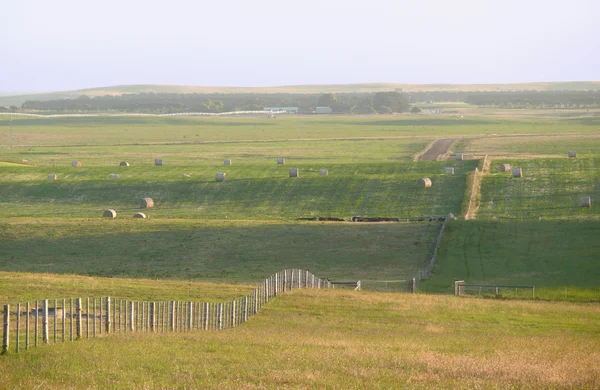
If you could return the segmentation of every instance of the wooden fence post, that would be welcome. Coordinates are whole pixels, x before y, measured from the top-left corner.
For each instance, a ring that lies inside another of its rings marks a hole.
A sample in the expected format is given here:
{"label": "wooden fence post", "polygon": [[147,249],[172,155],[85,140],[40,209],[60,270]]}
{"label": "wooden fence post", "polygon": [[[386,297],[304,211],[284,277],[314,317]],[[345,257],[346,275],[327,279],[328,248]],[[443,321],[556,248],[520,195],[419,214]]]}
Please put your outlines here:
{"label": "wooden fence post", "polygon": [[73,341],[74,337],[73,336],[74,331],[73,314],[73,298],[70,298],[69,303],[69,314],[70,334],[70,341]]}
{"label": "wooden fence post", "polygon": [[233,327],[235,326],[236,314],[236,302],[235,300],[231,302],[231,327]]}
{"label": "wooden fence post", "polygon": [[54,312],[53,331],[53,338],[55,345],[57,341],[57,320],[58,314],[57,299],[54,299]]}
{"label": "wooden fence post", "polygon": [[28,350],[30,345],[30,304],[28,301],[26,304],[26,350]]}
{"label": "wooden fence post", "polygon": [[90,337],[89,333],[90,323],[90,302],[89,297],[86,297],[86,338],[88,338]]}
{"label": "wooden fence post", "polygon": [[223,326],[223,304],[221,303],[220,302],[217,306],[217,329],[221,330]]}
{"label": "wooden fence post", "polygon": [[39,316],[39,301],[36,301],[35,314],[35,320],[34,339],[34,346],[37,347],[38,345],[38,340]]}
{"label": "wooden fence post", "polygon": [[150,318],[150,330],[153,332],[155,332],[155,328],[156,320],[155,315],[156,317],[156,302],[150,302],[150,309],[149,307],[150,314],[149,312]]}
{"label": "wooden fence post", "polygon": [[171,331],[175,331],[175,301],[171,301],[170,306],[170,312],[171,310],[170,317],[170,329]]}
{"label": "wooden fence post", "polygon": [[10,305],[6,304],[5,306],[4,304],[4,312],[3,333],[2,354],[6,354],[8,352],[9,346],[9,340],[10,340],[9,336],[10,314]]}
{"label": "wooden fence post", "polygon": [[464,280],[456,280],[454,283],[454,292],[455,296],[461,295],[460,287],[459,284],[464,283]]}
{"label": "wooden fence post", "polygon": [[130,313],[129,314],[129,327],[131,332],[134,332],[135,330],[135,305],[134,301],[130,301],[130,305],[129,309]]}
{"label": "wooden fence post", "polygon": [[193,302],[188,302],[188,331],[191,331],[193,328]]}
{"label": "wooden fence post", "polygon": [[17,354],[19,351],[19,347],[20,327],[21,307],[20,303],[18,304],[17,305],[17,314],[16,312],[17,317],[16,330],[16,336],[15,347]]}
{"label": "wooden fence post", "polygon": [[416,291],[416,279],[414,276],[411,281],[410,287],[410,291],[411,293],[415,293]]}
{"label": "wooden fence post", "polygon": [[77,340],[82,338],[82,299],[80,298],[76,298],[76,336]]}
{"label": "wooden fence post", "polygon": [[246,322],[248,319],[248,297],[246,296],[244,296],[242,306],[243,304],[243,315],[242,322]]}
{"label": "wooden fence post", "polygon": [[105,316],[105,331],[108,335],[111,331],[111,320],[110,305],[111,307],[110,297],[107,296],[105,299],[105,311],[106,309]]}
{"label": "wooden fence post", "polygon": [[47,344],[49,340],[49,336],[48,317],[48,301],[46,298],[42,303],[42,312],[43,316],[42,321],[42,340],[44,344]]}

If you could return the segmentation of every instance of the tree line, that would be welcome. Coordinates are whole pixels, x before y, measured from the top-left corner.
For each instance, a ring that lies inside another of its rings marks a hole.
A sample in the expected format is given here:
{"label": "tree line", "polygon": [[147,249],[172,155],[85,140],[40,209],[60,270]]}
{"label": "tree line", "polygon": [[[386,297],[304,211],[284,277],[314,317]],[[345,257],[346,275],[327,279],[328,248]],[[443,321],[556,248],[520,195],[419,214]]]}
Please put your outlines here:
{"label": "tree line", "polygon": [[391,92],[363,93],[290,94],[285,93],[263,94],[257,93],[237,94],[189,94],[167,93],[134,93],[115,96],[110,95],[93,97],[83,95],[74,99],[63,99],[43,101],[27,101],[20,106],[0,107],[0,112],[37,111],[76,112],[111,112],[151,113],[155,114],[192,112],[215,113],[237,111],[255,111],[262,110],[266,107],[298,107],[301,113],[313,113],[316,107],[331,107],[334,113],[345,114],[380,114],[399,113],[408,111],[419,112],[414,104],[418,102],[465,102],[473,105],[512,108],[542,108],[546,107],[569,108],[600,107],[600,91],[531,91],[467,92],[455,91],[413,92],[389,91]]}
{"label": "tree line", "polygon": [[85,112],[102,111],[135,112],[144,113],[171,113],[194,112],[213,113],[237,111],[253,111],[262,110],[266,107],[298,107],[301,112],[308,113],[313,112],[317,106],[328,106],[336,113],[346,113],[361,114],[406,112],[409,108],[409,102],[407,96],[398,92],[377,92],[379,93],[308,94],[255,94],[188,94],[166,93],[145,93],[125,94],[118,96],[105,96],[91,97],[84,95],[74,99],[65,99],[42,101],[27,101],[21,105],[21,110],[28,111],[67,111],[72,112],[81,111]]}

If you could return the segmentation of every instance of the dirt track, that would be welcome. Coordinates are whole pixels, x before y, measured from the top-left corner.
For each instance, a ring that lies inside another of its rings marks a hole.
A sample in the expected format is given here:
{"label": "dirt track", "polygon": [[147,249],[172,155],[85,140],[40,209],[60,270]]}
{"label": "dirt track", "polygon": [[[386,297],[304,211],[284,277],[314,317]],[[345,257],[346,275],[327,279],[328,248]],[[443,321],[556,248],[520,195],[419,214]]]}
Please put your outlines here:
{"label": "dirt track", "polygon": [[435,161],[439,156],[447,153],[450,147],[456,140],[455,138],[451,139],[442,139],[438,140],[432,144],[430,148],[428,149],[420,156],[419,161]]}

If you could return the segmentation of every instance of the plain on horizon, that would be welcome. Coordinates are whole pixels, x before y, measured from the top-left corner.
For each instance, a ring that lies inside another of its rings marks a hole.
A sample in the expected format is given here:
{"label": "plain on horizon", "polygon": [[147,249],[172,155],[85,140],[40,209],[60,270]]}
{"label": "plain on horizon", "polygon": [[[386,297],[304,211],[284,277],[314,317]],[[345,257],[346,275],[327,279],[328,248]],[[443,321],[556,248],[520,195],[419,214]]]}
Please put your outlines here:
{"label": "plain on horizon", "polygon": [[539,1],[496,0],[483,2],[473,0],[404,2],[381,0],[362,2],[308,0],[295,4],[273,0],[217,2],[170,1],[167,8],[163,2],[134,0],[125,2],[113,0],[97,3],[62,0],[51,2],[35,0],[29,2],[8,2],[2,6],[4,17],[0,27],[2,56],[0,92],[54,91],[127,84],[160,84],[246,86],[388,82],[421,84],[432,83],[489,83],[599,80],[600,51],[597,38],[600,33],[596,18],[600,13],[600,2],[592,0],[574,0],[567,4],[555,0]]}

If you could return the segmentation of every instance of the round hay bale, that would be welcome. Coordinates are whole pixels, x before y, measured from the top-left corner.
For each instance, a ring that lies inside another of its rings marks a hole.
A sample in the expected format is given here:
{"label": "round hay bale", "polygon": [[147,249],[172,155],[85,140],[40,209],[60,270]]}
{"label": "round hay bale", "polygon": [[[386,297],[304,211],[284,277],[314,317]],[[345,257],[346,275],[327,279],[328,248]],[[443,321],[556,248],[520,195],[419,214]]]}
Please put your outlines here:
{"label": "round hay bale", "polygon": [[119,177],[119,175],[117,174],[110,174],[110,178],[113,179],[118,179]]}
{"label": "round hay bale", "polygon": [[585,197],[581,198],[581,207],[591,207],[591,197],[587,196],[589,197]]}
{"label": "round hay bale", "polygon": [[224,172],[218,172],[216,175],[216,180],[217,182],[221,182],[225,181],[226,177],[226,173]]}
{"label": "round hay bale", "polygon": [[512,171],[512,176],[516,178],[522,177],[522,169],[520,168],[513,168]]}
{"label": "round hay bale", "polygon": [[455,175],[454,174],[454,168],[452,167],[446,167],[445,170],[445,174]]}
{"label": "round hay bale", "polygon": [[285,158],[277,158],[277,164],[285,164]]}
{"label": "round hay bale", "polygon": [[27,164],[30,162],[28,160],[24,159],[22,159],[21,162],[23,164]]}
{"label": "round hay bale", "polygon": [[83,165],[84,164],[80,161],[73,161],[72,164],[73,167],[82,167]]}
{"label": "round hay bale", "polygon": [[328,175],[328,170],[326,169],[320,169],[319,174],[322,175]]}
{"label": "round hay bale", "polygon": [[421,187],[428,188],[432,186],[432,182],[431,182],[430,178],[423,178],[419,180],[419,184]]}
{"label": "round hay bale", "polygon": [[162,166],[163,164],[163,160],[159,158],[156,158],[155,161],[155,166]]}
{"label": "round hay bale", "polygon": [[187,178],[191,177],[191,175],[186,173],[183,174],[184,177],[189,177]]}
{"label": "round hay bale", "polygon": [[140,212],[138,212],[134,214],[133,218],[136,219],[144,219],[148,217],[144,214],[145,213]]}
{"label": "round hay bale", "polygon": [[571,158],[575,158],[576,156],[576,151],[572,150],[569,150],[568,153],[568,157]]}
{"label": "round hay bale", "polygon": [[128,167],[130,165],[127,161],[123,161],[121,162],[120,162],[119,166],[123,166]]}
{"label": "round hay bale", "polygon": [[289,177],[299,177],[299,168],[291,168],[289,172]]}
{"label": "round hay bale", "polygon": [[457,153],[455,154],[456,160],[463,160],[463,153]]}
{"label": "round hay bale", "polygon": [[226,166],[232,165],[232,161],[231,159],[228,159],[224,160],[224,165],[228,165]]}
{"label": "round hay bale", "polygon": [[103,217],[108,218],[116,218],[116,211],[112,209],[105,209],[103,213]]}
{"label": "round hay bale", "polygon": [[57,175],[55,174],[49,174],[48,176],[48,180],[57,180]]}
{"label": "round hay bale", "polygon": [[147,197],[142,199],[140,205],[141,208],[153,208],[154,206],[154,202],[152,198]]}
{"label": "round hay bale", "polygon": [[510,164],[502,164],[500,168],[500,171],[504,173],[509,172],[510,172],[512,168]]}

